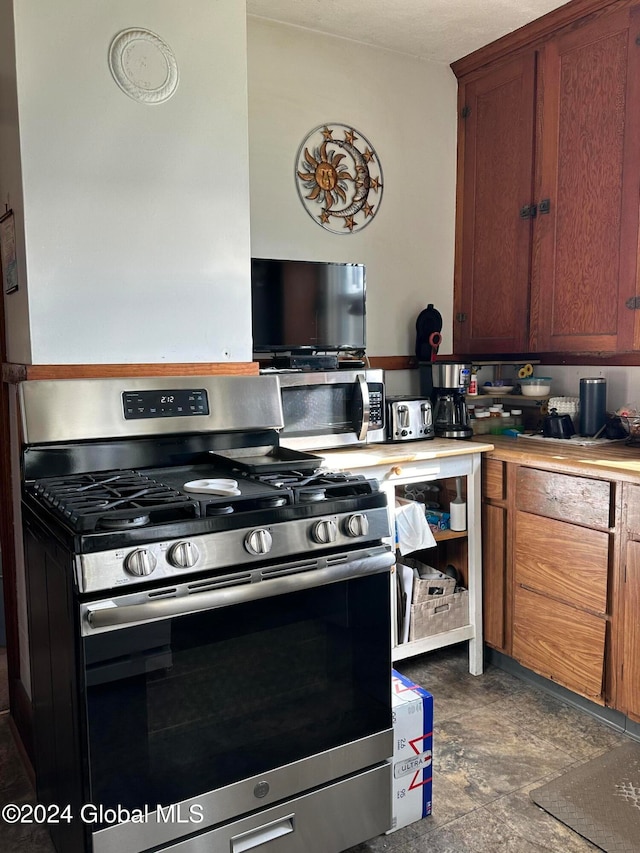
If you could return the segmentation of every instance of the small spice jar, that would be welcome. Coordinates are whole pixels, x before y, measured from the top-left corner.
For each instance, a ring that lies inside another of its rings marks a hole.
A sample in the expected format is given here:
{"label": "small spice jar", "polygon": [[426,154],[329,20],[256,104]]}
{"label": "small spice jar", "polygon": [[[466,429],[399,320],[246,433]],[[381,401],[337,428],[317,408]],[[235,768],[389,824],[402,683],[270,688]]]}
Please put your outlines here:
{"label": "small spice jar", "polygon": [[519,432],[523,432],[524,430],[523,413],[521,409],[512,409],[511,414],[513,421],[513,428]]}
{"label": "small spice jar", "polygon": [[485,434],[489,434],[490,430],[490,416],[488,412],[484,411],[482,412],[478,412],[472,423],[472,427],[474,435]]}

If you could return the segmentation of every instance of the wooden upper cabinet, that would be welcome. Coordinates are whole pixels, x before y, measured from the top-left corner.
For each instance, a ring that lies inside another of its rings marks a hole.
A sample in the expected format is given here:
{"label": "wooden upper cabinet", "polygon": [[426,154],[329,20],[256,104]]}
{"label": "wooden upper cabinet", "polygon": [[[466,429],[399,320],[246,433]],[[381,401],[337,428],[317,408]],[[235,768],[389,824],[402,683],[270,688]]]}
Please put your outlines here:
{"label": "wooden upper cabinet", "polygon": [[530,53],[462,85],[459,91],[460,129],[458,175],[459,186],[455,299],[454,346],[456,352],[490,353],[523,351],[527,350],[531,220],[520,217],[520,209],[531,202],[533,183],[535,56]]}
{"label": "wooden upper cabinet", "polygon": [[640,33],[638,9],[622,8],[555,37],[543,46],[539,54],[537,135],[534,246],[532,262],[530,350],[535,351],[576,352],[621,352],[638,346],[633,332],[636,313],[625,304],[637,294],[638,203],[640,166],[640,47],[635,42]]}
{"label": "wooden upper cabinet", "polygon": [[505,36],[503,55],[494,49],[473,69],[468,62],[457,64],[456,70],[467,74],[459,79],[459,137],[454,314],[454,351],[473,354],[545,353],[621,353],[640,349],[640,299],[638,250],[640,178],[640,5],[621,0],[612,4],[574,0],[585,16],[567,23],[570,4],[552,13],[565,25],[552,31],[532,23],[530,44],[525,43],[526,28],[513,36],[515,49]]}

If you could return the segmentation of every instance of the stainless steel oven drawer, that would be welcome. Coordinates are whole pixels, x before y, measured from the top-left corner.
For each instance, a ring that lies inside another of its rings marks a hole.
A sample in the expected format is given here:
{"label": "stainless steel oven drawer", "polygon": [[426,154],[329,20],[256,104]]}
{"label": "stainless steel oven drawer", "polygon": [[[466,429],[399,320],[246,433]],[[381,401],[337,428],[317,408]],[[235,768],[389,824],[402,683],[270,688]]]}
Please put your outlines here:
{"label": "stainless steel oven drawer", "polygon": [[386,764],[314,791],[258,813],[161,849],[158,853],[242,853],[258,850],[262,853],[337,853],[383,833],[391,827],[391,766]]}

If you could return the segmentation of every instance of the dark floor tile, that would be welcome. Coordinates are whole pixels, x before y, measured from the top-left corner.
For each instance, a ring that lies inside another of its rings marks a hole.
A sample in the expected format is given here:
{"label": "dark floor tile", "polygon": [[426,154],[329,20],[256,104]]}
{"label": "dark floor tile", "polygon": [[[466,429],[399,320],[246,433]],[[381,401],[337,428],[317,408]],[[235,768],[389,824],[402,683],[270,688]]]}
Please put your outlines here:
{"label": "dark floor tile", "polygon": [[478,804],[484,804],[514,791],[553,772],[559,772],[574,762],[571,756],[532,734],[524,727],[511,722],[501,711],[501,702],[459,716],[434,726],[434,785],[440,773],[444,775]]}
{"label": "dark floor tile", "polygon": [[[408,853],[464,853],[514,853],[545,853],[546,848],[530,838],[520,835],[485,808],[480,808],[430,833],[424,839],[417,839],[409,849]],[[559,853],[561,848],[553,853]]]}
{"label": "dark floor tile", "polygon": [[469,673],[467,659],[456,653],[448,666],[442,655],[435,657],[431,654],[407,661],[400,662],[395,666],[401,673],[429,691],[434,697],[434,719],[439,722],[457,717],[461,714],[497,702],[526,690],[526,685],[520,680],[496,667],[489,667],[482,675],[474,676]]}
{"label": "dark floor tile", "polygon": [[0,717],[0,803],[14,802],[19,799],[29,796],[33,793],[29,779],[24,769],[10,728],[8,715],[4,714]]}
{"label": "dark floor tile", "polygon": [[[48,831],[44,825],[23,823],[8,824],[0,819],[0,850],[10,853],[56,853]],[[35,801],[32,797],[21,800],[17,799],[9,801],[19,804]]]}
{"label": "dark floor tile", "polygon": [[589,715],[566,704],[542,691],[532,688],[505,698],[502,707],[505,717],[517,725],[526,727],[530,733],[567,752],[576,760],[595,757],[626,742],[627,737]]}
{"label": "dark floor tile", "polygon": [[531,790],[555,778],[558,773],[531,784],[511,794],[494,801],[485,807],[486,811],[506,824],[515,833],[525,838],[535,838],[536,842],[549,851],[562,851],[562,853],[585,853],[599,849],[539,807],[529,798]]}

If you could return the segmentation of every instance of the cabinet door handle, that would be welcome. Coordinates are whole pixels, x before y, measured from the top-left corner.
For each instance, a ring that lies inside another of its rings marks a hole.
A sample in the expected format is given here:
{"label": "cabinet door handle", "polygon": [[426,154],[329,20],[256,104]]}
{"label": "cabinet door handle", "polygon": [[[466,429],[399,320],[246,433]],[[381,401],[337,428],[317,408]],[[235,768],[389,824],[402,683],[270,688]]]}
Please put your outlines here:
{"label": "cabinet door handle", "polygon": [[537,207],[534,203],[530,205],[524,205],[520,210],[520,218],[525,219],[532,219],[536,217],[537,213]]}
{"label": "cabinet door handle", "polygon": [[547,198],[540,201],[538,205],[538,210],[541,215],[550,213],[550,199]]}

